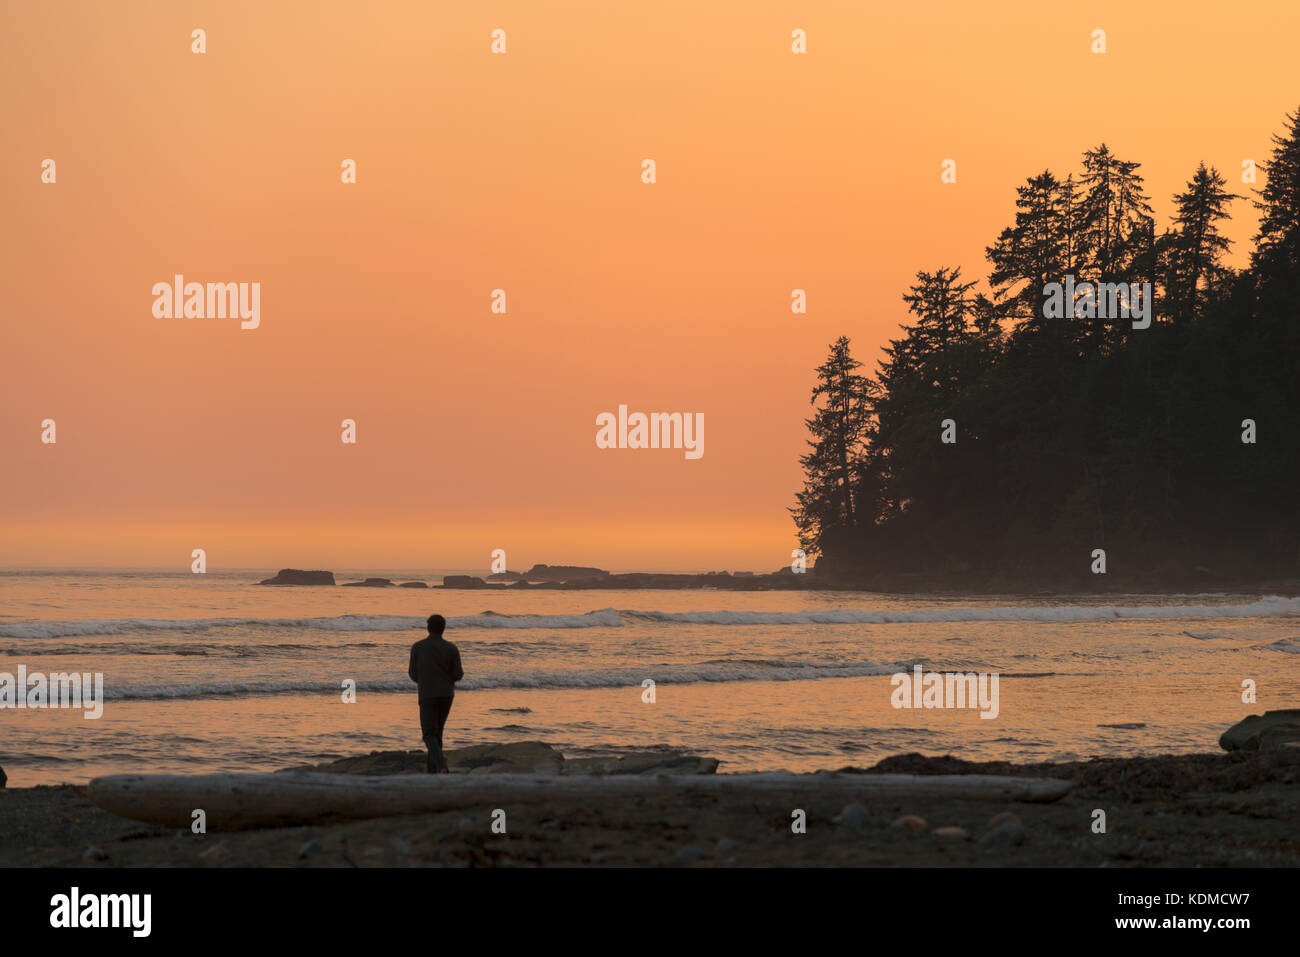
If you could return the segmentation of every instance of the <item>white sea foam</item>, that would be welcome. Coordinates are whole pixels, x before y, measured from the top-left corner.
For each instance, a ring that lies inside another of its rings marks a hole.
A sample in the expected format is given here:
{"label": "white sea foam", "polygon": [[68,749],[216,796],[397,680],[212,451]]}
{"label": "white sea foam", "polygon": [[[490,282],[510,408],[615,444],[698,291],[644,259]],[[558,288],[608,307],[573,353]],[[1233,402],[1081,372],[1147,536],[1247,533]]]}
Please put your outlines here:
{"label": "white sea foam", "polygon": [[[343,615],[329,618],[249,618],[153,619],[138,618],[71,621],[33,621],[0,623],[0,636],[19,638],[50,638],[82,636],[130,634],[147,631],[204,631],[214,629],[248,627],[348,632],[390,632],[423,630],[427,622],[423,616]],[[448,619],[448,628],[536,629],[541,628],[562,629],[600,627],[620,627],[622,622],[617,611],[607,609],[583,614],[561,615],[504,615],[489,612],[481,615]]]}
{"label": "white sea foam", "polygon": [[[733,662],[721,661],[691,665],[568,671],[521,671],[466,678],[457,684],[457,690],[500,689],[570,689],[627,687],[639,689],[642,679],[649,678],[663,685],[708,682],[782,681],[886,675],[911,667],[911,661],[882,664],[866,661],[834,663],[742,661]],[[256,681],[130,685],[105,689],[107,700],[148,700],[294,694],[338,694],[338,684],[329,682],[260,680]],[[415,692],[415,687],[407,678],[357,682],[357,690],[373,692]]]}
{"label": "white sea foam", "polygon": [[1073,606],[1043,605],[972,608],[936,608],[889,610],[832,609],[791,612],[742,611],[680,612],[622,612],[625,617],[644,620],[726,625],[865,624],[994,622],[1076,622],[1121,619],[1242,618],[1300,615],[1300,598],[1269,596],[1250,602],[1233,604],[1196,605],[1077,605]]}
{"label": "white sea foam", "polygon": [[[536,629],[614,628],[637,623],[682,623],[727,626],[761,626],[993,622],[1079,622],[1128,619],[1265,618],[1300,615],[1300,598],[1268,596],[1250,602],[1188,605],[1044,605],[871,610],[867,609],[819,609],[790,612],[729,610],[676,612],[603,609],[568,615],[511,615],[492,612],[448,619],[448,631],[471,628]],[[424,629],[425,618],[413,616],[347,615],[327,618],[289,618],[121,619],[70,621],[0,622],[0,637],[49,638],[88,635],[113,635],[155,630],[194,631],[240,627],[285,628],[342,632],[361,631],[394,632]]]}

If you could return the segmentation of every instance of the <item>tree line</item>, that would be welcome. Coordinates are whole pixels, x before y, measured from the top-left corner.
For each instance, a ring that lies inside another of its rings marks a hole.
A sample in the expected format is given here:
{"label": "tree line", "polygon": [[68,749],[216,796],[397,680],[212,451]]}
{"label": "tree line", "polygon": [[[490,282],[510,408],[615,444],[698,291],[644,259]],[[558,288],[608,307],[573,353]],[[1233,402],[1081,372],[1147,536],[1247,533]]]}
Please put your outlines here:
{"label": "tree line", "polygon": [[[1173,201],[1171,221],[1158,230],[1138,163],[1116,157],[1104,144],[1083,154],[1081,169],[1062,178],[1046,170],[1016,189],[1014,219],[987,248],[987,289],[979,292],[955,265],[920,272],[903,298],[909,319],[885,348],[874,375],[868,375],[841,336],[817,371],[804,485],[791,509],[803,549],[819,558],[816,571],[858,581],[1005,584],[1040,582],[1089,584],[1093,549],[1106,550],[1111,581],[1136,578],[1167,583],[1300,577],[1300,514],[1295,495],[1300,466],[1300,109],[1260,164],[1264,186],[1234,194],[1219,171],[1201,163]],[[1146,328],[1097,308],[1098,283],[1122,283],[1151,290],[1152,322]],[[1236,203],[1257,206],[1261,219],[1247,268],[1231,269],[1224,227]],[[1045,289],[1069,277],[1085,285],[1079,308],[1063,317],[1045,316]]]}

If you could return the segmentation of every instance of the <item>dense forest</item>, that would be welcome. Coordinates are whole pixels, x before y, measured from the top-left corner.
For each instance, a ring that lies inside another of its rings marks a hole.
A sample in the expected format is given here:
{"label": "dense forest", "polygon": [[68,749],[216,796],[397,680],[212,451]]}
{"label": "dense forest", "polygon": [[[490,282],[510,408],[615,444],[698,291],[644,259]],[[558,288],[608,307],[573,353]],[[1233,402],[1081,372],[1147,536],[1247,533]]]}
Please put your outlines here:
{"label": "dense forest", "polygon": [[[910,321],[888,345],[874,375],[867,375],[842,336],[817,372],[804,486],[792,511],[804,550],[818,557],[817,574],[865,585],[1104,588],[1145,583],[1162,587],[1300,579],[1300,151],[1300,114],[1297,110],[1259,168],[1259,187],[1243,172],[1242,193],[1233,193],[1219,171],[1201,164],[1173,200],[1171,223],[1159,231],[1137,163],[1119,159],[1103,145],[1084,153],[1078,174],[1039,173],[1016,190],[1014,220],[987,249],[987,292],[952,265],[921,272],[903,298]],[[1247,269],[1234,270],[1223,263],[1231,247],[1222,229],[1236,204],[1253,203],[1261,217]],[[1151,292],[1150,325],[1107,308],[1100,289],[1084,282]],[[1076,308],[1052,311],[1049,288],[1075,282]],[[1097,548],[1105,552],[1105,575],[1098,574]]]}

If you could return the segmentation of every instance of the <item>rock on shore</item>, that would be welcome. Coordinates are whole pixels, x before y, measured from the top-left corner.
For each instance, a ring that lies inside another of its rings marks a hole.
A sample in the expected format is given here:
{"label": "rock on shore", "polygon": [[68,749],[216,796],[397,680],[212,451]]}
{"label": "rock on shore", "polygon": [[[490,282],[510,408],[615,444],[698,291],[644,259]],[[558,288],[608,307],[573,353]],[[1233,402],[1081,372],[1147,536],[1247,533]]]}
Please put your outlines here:
{"label": "rock on shore", "polygon": [[1220,746],[1226,751],[1245,750],[1271,750],[1279,748],[1289,742],[1300,742],[1300,709],[1267,710],[1264,715],[1251,715],[1234,725],[1222,734],[1219,740]]}
{"label": "rock on shore", "polygon": [[[715,759],[675,752],[662,752],[624,755],[619,757],[566,759],[561,752],[540,741],[484,744],[445,751],[451,773],[530,773],[627,775],[650,774],[713,774],[720,763]],[[285,771],[305,771],[318,773],[372,775],[421,774],[426,772],[426,752],[422,750],[408,751],[378,751],[365,755],[344,758],[324,764],[281,769]]]}

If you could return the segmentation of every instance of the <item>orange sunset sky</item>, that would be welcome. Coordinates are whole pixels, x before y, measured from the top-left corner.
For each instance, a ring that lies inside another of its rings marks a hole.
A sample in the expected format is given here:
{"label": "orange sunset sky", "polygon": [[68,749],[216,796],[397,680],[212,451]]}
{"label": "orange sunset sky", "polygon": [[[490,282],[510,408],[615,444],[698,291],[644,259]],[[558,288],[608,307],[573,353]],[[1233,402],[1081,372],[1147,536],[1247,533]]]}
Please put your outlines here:
{"label": "orange sunset sky", "polygon": [[[917,270],[952,264],[983,280],[985,247],[1013,217],[1014,188],[1039,170],[1076,171],[1081,151],[1104,141],[1122,158],[1139,161],[1163,229],[1171,200],[1201,161],[1218,166],[1238,193],[1242,159],[1264,160],[1286,113],[1300,106],[1295,50],[1300,4],[1285,2],[754,2],[27,2],[0,3],[0,280],[3,335],[0,362],[0,566],[188,565],[192,548],[206,548],[210,567],[483,567],[493,548],[506,548],[511,569],[564,561],[620,569],[776,569],[789,561],[812,374],[833,338],[846,333],[870,368],[906,313],[900,297]],[[260,281],[261,328],[245,331],[234,321],[155,319],[151,286],[178,273],[193,281]],[[597,449],[595,415],[624,403],[633,410],[705,413],[705,454]],[[1257,218],[1244,201],[1234,204],[1233,264],[1243,264]],[[808,290],[808,316],[790,314],[793,288]],[[490,313],[492,289],[507,290],[508,315]],[[357,420],[357,445],[340,443],[342,419]],[[40,443],[42,419],[56,419],[58,444]],[[939,182],[944,158],[957,160],[958,183]],[[491,30],[506,30],[507,54],[491,54]],[[344,158],[357,161],[357,184],[339,182]],[[191,30],[207,30],[207,53],[191,53]],[[1107,30],[1107,53],[1090,53],[1092,30]],[[642,159],[656,160],[658,183],[641,183]],[[808,53],[791,54],[793,29],[806,30]],[[57,183],[41,183],[43,159],[57,161]]]}

